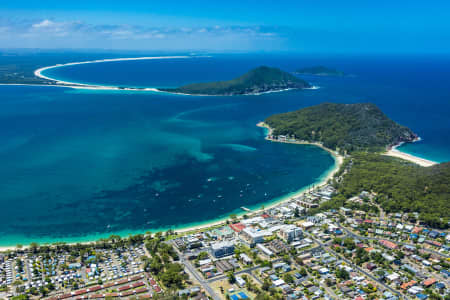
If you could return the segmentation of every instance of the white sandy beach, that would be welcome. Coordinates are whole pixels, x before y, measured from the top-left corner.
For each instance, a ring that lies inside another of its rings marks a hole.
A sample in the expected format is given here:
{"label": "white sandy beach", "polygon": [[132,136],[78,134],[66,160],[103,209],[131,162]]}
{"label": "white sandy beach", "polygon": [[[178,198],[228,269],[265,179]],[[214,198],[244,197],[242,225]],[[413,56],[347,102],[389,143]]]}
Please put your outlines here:
{"label": "white sandy beach", "polygon": [[400,151],[394,147],[393,148],[387,151],[384,155],[400,158],[414,163],[424,167],[429,167],[437,164],[439,163],[429,160],[425,159],[409,154]]}
{"label": "white sandy beach", "polygon": [[[57,85],[53,86],[61,86],[77,89],[100,90],[115,90],[138,91],[145,91],[160,92],[157,88],[124,88],[113,86],[96,85],[86,84],[64,81],[60,81],[56,79],[43,75],[42,72],[49,69],[67,66],[86,64],[99,63],[109,62],[128,61],[144,60],[163,59],[180,59],[191,58],[191,56],[156,56],[154,57],[141,57],[125,58],[105,59],[88,61],[80,62],[75,62],[63,64],[59,64],[45,67],[35,70],[34,75],[40,78],[52,81],[55,81]],[[52,86],[54,85],[47,85]]]}

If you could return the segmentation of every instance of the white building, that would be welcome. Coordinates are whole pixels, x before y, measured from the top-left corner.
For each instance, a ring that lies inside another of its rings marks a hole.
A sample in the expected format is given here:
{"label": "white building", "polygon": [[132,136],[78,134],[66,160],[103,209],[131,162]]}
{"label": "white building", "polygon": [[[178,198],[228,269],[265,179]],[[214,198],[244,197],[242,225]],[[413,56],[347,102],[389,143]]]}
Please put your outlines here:
{"label": "white building", "polygon": [[269,235],[270,237],[271,233],[265,230],[257,230],[248,226],[241,231],[240,235],[244,240],[246,242],[250,244],[250,246],[253,246],[258,243],[263,243],[264,241],[264,237]]}
{"label": "white building", "polygon": [[217,258],[218,258],[234,254],[234,244],[231,242],[219,242],[211,245],[211,251],[213,255]]}
{"label": "white building", "polygon": [[273,252],[266,247],[262,244],[257,244],[256,247],[264,254],[269,257],[273,256]]}
{"label": "white building", "polygon": [[280,230],[278,234],[280,238],[284,240],[285,242],[289,243],[293,241],[302,237],[303,235],[303,233],[301,229],[295,225],[284,225]]}
{"label": "white building", "polygon": [[252,259],[246,254],[245,253],[241,253],[240,256],[240,258],[244,264],[249,265],[252,263]]}
{"label": "white building", "polygon": [[245,286],[246,282],[245,281],[242,277],[238,276],[234,277],[236,278],[236,283],[241,287]]}
{"label": "white building", "polygon": [[257,224],[265,220],[264,219],[264,218],[259,216],[257,217],[255,217],[247,219],[242,220],[241,223],[247,226]]}
{"label": "white building", "polygon": [[309,221],[306,221],[301,224],[299,225],[305,229],[308,229],[314,226],[314,223],[313,223]]}

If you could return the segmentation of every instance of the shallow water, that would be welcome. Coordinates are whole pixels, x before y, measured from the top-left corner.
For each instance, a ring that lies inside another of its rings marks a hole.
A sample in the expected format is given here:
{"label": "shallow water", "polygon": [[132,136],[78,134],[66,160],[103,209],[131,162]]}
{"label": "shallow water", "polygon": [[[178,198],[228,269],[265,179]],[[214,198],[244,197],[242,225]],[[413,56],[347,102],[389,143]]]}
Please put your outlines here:
{"label": "shallow water", "polygon": [[47,70],[59,79],[87,83],[145,87],[174,86],[194,81],[228,79],[260,64],[279,66],[286,70],[318,63],[335,67],[353,75],[342,78],[309,76],[304,78],[321,88],[317,90],[292,91],[254,96],[224,97],[194,97],[145,92],[105,91],[91,91],[49,87],[0,86],[0,164],[1,213],[0,246],[34,241],[47,242],[58,240],[73,241],[87,240],[116,233],[124,234],[158,229],[177,228],[216,219],[239,211],[241,206],[255,208],[315,182],[334,165],[333,158],[326,152],[314,146],[281,144],[264,141],[264,130],[254,125],[273,113],[284,112],[324,102],[375,102],[391,118],[411,128],[422,137],[423,142],[401,146],[402,150],[436,161],[447,161],[450,157],[449,86],[444,83],[450,69],[448,59],[377,57],[344,58],[243,55],[168,61],[146,61],[83,65]]}
{"label": "shallow water", "polygon": [[141,232],[151,229],[181,227],[186,224],[205,221],[228,215],[242,206],[255,207],[314,182],[335,163],[329,154],[316,147],[288,145],[264,141],[264,131],[254,125],[269,112],[262,107],[255,109],[255,100],[272,102],[271,97],[201,98],[149,94],[90,92],[48,87],[0,87],[2,95],[0,119],[0,135],[4,141],[0,151],[0,186],[3,208],[0,213],[2,220],[0,244],[13,244],[34,241],[73,240],[115,232]]}

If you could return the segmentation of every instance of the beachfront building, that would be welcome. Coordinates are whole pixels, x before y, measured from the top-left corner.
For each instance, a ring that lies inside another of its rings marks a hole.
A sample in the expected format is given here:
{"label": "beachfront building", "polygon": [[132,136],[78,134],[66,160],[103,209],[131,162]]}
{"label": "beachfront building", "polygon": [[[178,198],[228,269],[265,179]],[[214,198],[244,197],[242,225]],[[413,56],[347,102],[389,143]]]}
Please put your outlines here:
{"label": "beachfront building", "polygon": [[235,232],[233,229],[228,226],[223,226],[225,227],[217,228],[207,232],[207,235],[216,240],[220,240],[229,239],[233,237]]}
{"label": "beachfront building", "polygon": [[278,141],[285,142],[287,141],[287,136],[285,135],[278,135],[277,138]]}
{"label": "beachfront building", "polygon": [[231,242],[218,242],[211,245],[211,252],[214,257],[218,258],[234,254],[234,244]]}

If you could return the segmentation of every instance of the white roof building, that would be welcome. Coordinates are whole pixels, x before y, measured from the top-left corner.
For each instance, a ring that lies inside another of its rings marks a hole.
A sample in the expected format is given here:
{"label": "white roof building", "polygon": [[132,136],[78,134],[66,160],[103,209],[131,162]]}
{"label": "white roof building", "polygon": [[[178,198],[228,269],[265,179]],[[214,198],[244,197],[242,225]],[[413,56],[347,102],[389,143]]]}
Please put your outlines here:
{"label": "white roof building", "polygon": [[276,280],[272,283],[277,287],[281,286],[285,284],[284,280],[280,279]]}
{"label": "white roof building", "polygon": [[256,247],[267,256],[269,256],[269,257],[273,255],[273,252],[266,247],[262,244],[256,244]]}
{"label": "white roof building", "polygon": [[252,244],[260,243],[264,242],[264,237],[266,236],[270,236],[271,234],[272,233],[266,230],[257,230],[253,228],[249,227],[247,227],[243,229],[240,234],[247,240]]}
{"label": "white roof building", "polygon": [[199,265],[201,266],[209,264],[211,264],[212,260],[210,259],[206,259],[202,260],[199,260]]}
{"label": "white roof building", "polygon": [[391,281],[395,281],[395,280],[399,279],[400,275],[399,277],[399,274],[398,274],[394,272],[395,273],[389,274],[391,275],[386,276],[387,279]]}
{"label": "white roof building", "polygon": [[238,276],[234,277],[236,278],[236,283],[241,287],[245,286],[245,281],[242,277]]}
{"label": "white roof building", "polygon": [[258,217],[254,217],[249,219],[245,219],[240,222],[245,225],[247,225],[245,226],[257,224],[265,220],[264,219],[264,218],[259,216]]}
{"label": "white roof building", "polygon": [[308,221],[304,221],[306,222],[303,222],[300,226],[304,228],[305,229],[306,229],[310,228],[314,226],[314,223]]}

